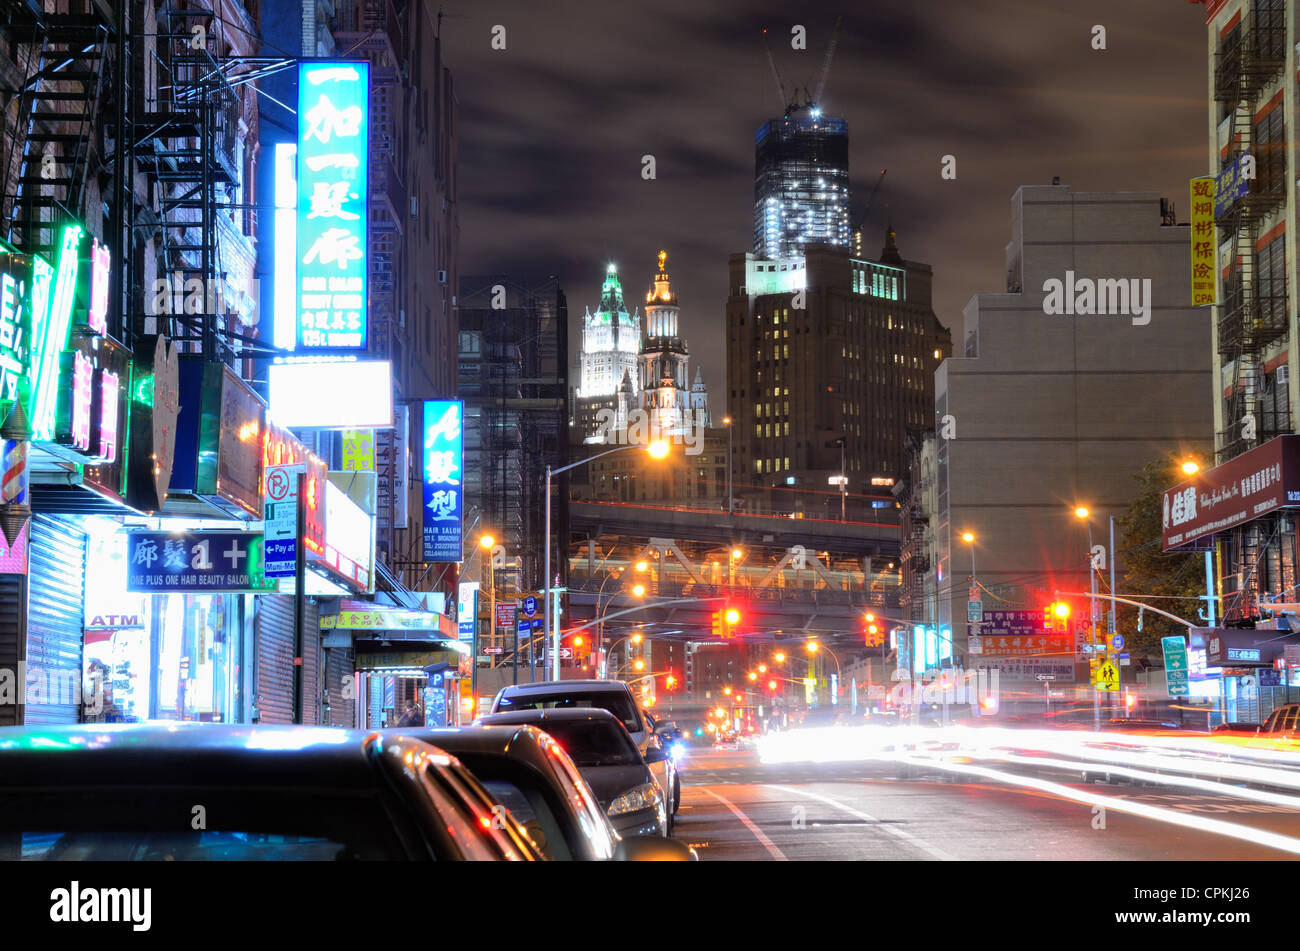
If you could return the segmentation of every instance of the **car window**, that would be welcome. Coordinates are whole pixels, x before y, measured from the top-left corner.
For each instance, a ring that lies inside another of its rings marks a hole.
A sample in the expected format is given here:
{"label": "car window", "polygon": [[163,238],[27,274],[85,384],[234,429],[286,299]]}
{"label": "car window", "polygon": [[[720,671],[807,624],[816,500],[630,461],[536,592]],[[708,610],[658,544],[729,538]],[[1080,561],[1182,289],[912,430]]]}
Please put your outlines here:
{"label": "car window", "polygon": [[570,721],[548,719],[539,725],[557,741],[578,768],[608,766],[631,766],[641,764],[643,760],[636,745],[625,730],[616,723],[605,720],[587,719]]}
{"label": "car window", "polygon": [[500,805],[504,807],[515,820],[522,824],[528,836],[548,859],[561,861],[573,859],[565,840],[561,826],[540,790],[535,788],[521,787],[512,782],[498,779],[481,781],[484,787]]}
{"label": "car window", "polygon": [[562,787],[567,798],[573,805],[584,833],[593,844],[597,857],[612,857],[618,833],[613,832],[589,785],[581,776],[573,762],[558,743],[546,742],[546,748],[556,767],[555,774]]}
{"label": "car window", "polygon": [[643,730],[639,713],[633,700],[625,690],[596,691],[573,695],[569,694],[522,693],[514,696],[502,696],[494,712],[509,712],[518,710],[588,708],[605,709],[621,720],[628,731],[634,733]]}
{"label": "car window", "polygon": [[1262,732],[1274,732],[1280,714],[1280,710],[1273,710],[1266,719],[1262,728]]}
{"label": "car window", "polygon": [[[74,789],[0,790],[0,860],[231,861],[316,861],[401,860],[411,857],[378,795],[368,791],[292,790],[131,787],[90,787]],[[202,828],[194,828],[200,816]]]}
{"label": "car window", "polygon": [[448,789],[445,775],[431,764],[427,763],[420,773],[422,784],[434,802],[436,810],[448,833],[465,859],[483,861],[499,860],[502,856],[490,834],[483,824],[485,818],[489,827],[491,822],[490,810],[486,815],[476,815],[473,807],[452,789]]}
{"label": "car window", "polygon": [[506,811],[502,813],[497,802],[463,766],[454,762],[449,766],[429,766],[426,772],[459,800],[464,811],[472,818],[475,842],[482,843],[491,840],[499,853],[491,858],[529,859],[535,857],[536,853],[516,826],[520,824]]}
{"label": "car window", "polygon": [[1287,707],[1282,709],[1281,715],[1278,722],[1278,731],[1285,733],[1294,732],[1296,726],[1297,712],[1297,708],[1293,707]]}

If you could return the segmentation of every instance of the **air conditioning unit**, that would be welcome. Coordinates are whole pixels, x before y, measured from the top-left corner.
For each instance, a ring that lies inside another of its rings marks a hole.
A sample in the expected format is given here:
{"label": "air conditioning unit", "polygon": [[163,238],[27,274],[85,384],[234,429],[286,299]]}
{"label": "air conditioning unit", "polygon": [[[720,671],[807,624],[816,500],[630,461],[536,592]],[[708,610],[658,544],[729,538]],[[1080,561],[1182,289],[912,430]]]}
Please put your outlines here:
{"label": "air conditioning unit", "polygon": [[1276,383],[1281,386],[1285,386],[1289,385],[1289,364],[1281,364],[1276,371]]}
{"label": "air conditioning unit", "polygon": [[438,272],[438,283],[443,285],[447,284],[447,271],[439,268]]}

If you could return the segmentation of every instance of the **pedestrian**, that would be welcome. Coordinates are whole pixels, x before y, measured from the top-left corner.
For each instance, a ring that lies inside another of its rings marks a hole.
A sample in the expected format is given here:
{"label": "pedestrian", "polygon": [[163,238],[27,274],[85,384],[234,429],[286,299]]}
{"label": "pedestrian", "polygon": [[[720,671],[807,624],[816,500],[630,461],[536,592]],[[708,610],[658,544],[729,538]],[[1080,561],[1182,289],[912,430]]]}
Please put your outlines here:
{"label": "pedestrian", "polygon": [[396,725],[399,727],[412,727],[422,725],[421,719],[414,703],[409,700],[405,702],[403,715],[399,718]]}

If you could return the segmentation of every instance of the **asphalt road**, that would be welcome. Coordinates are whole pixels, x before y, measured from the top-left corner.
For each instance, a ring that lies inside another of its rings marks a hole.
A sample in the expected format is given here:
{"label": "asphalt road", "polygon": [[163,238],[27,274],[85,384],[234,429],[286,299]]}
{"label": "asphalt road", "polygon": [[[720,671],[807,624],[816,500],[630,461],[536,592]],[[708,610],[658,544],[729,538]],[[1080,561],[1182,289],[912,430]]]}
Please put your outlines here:
{"label": "asphalt road", "polygon": [[[1079,782],[1063,775],[1047,777],[1054,789],[1028,788],[1008,781],[884,763],[761,764],[756,753],[693,750],[684,763],[682,801],[674,837],[695,847],[703,860],[1278,860],[1298,857],[1266,836],[1277,834],[1300,851],[1300,809],[1165,786]],[[1124,805],[1153,811],[1155,816],[1126,814]],[[1031,771],[1024,774],[1030,785],[1043,778]],[[1231,835],[1207,830],[1215,823]]]}

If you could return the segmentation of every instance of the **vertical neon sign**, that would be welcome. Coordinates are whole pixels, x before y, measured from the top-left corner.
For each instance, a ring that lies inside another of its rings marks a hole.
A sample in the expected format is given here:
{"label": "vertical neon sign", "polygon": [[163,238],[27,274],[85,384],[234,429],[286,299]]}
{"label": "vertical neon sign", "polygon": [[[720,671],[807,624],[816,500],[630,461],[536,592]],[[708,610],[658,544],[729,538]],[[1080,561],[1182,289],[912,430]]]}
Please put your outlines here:
{"label": "vertical neon sign", "polygon": [[463,403],[457,401],[425,401],[423,405],[423,561],[458,562],[462,560],[463,453],[462,434]]}
{"label": "vertical neon sign", "polygon": [[366,304],[368,200],[368,127],[369,63],[347,61],[303,62],[299,66],[296,245],[296,340],[298,348],[365,349],[368,344]]}

